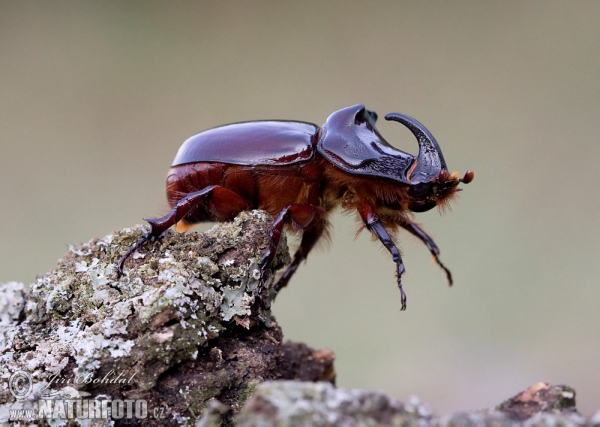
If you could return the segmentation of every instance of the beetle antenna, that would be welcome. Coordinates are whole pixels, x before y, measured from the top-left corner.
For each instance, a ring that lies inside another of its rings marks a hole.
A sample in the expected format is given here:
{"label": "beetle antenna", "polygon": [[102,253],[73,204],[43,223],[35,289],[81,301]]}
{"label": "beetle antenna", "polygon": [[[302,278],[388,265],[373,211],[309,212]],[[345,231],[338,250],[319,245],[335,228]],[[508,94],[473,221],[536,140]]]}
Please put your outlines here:
{"label": "beetle antenna", "polygon": [[471,170],[467,170],[463,178],[459,180],[461,182],[465,184],[471,183],[474,178],[474,172]]}

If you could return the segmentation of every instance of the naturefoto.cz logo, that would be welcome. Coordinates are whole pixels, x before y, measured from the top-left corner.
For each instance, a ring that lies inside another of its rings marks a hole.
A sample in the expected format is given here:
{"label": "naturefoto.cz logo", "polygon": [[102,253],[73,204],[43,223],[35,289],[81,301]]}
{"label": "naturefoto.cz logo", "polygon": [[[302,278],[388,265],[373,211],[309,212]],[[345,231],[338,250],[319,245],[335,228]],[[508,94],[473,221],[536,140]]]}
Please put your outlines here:
{"label": "naturefoto.cz logo", "polygon": [[148,413],[148,405],[146,400],[120,399],[112,399],[104,394],[95,398],[87,398],[90,393],[80,392],[71,386],[63,387],[59,392],[43,388],[34,394],[34,385],[30,374],[23,371],[13,373],[9,380],[9,389],[11,393],[17,400],[16,404],[9,410],[10,421],[31,421],[43,419],[51,420],[86,419],[130,419],[163,418],[164,408],[155,408],[152,413]]}

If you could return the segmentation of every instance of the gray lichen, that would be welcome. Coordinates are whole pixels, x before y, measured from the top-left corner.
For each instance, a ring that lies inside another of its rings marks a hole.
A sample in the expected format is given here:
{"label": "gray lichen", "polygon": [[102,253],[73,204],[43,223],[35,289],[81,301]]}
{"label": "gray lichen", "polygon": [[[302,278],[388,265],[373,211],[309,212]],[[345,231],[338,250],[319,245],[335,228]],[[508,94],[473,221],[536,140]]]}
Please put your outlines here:
{"label": "gray lichen", "polygon": [[[299,426],[332,427],[338,426],[351,427],[385,427],[389,426],[416,427],[515,427],[596,426],[598,415],[587,420],[575,411],[573,390],[564,386],[553,386],[543,383],[537,384],[500,405],[498,410],[487,410],[459,413],[442,417],[434,417],[429,409],[417,399],[412,399],[408,404],[404,404],[384,394],[359,390],[338,389],[327,383],[314,383],[291,381],[274,381],[263,383],[257,387],[254,393],[236,419],[236,425],[240,427],[288,427]],[[516,416],[510,409],[514,409],[515,405],[530,408],[526,418]]]}
{"label": "gray lichen", "polygon": [[[105,387],[100,379],[125,373],[120,381],[138,394],[155,386],[158,377],[174,365],[195,359],[201,347],[227,330],[230,324],[247,328],[257,324],[270,325],[270,313],[261,309],[257,301],[258,263],[267,243],[268,227],[271,220],[262,211],[242,212],[233,222],[221,224],[202,234],[167,232],[159,243],[149,244],[136,252],[128,262],[123,277],[117,279],[116,264],[126,249],[148,230],[143,226],[122,230],[79,246],[72,247],[56,268],[33,283],[25,297],[24,285],[12,282],[2,285],[0,296],[0,403],[6,409],[15,403],[7,382],[13,372],[26,371],[31,375],[36,388],[42,391],[60,391],[64,384],[88,391]],[[284,238],[272,267],[274,271],[290,260]],[[263,295],[268,305],[272,297],[272,275],[269,271]],[[17,322],[24,306],[25,321]]]}
{"label": "gray lichen", "polygon": [[17,322],[25,304],[25,288],[24,284],[16,282],[0,283],[0,327],[4,326],[8,326]]}
{"label": "gray lichen", "polygon": [[253,396],[236,419],[236,426],[345,426],[351,427],[384,426],[420,426],[422,421],[428,422],[430,417],[419,415],[418,407],[409,407],[381,393],[334,388],[330,383],[312,383],[289,381],[266,382],[258,386]]}

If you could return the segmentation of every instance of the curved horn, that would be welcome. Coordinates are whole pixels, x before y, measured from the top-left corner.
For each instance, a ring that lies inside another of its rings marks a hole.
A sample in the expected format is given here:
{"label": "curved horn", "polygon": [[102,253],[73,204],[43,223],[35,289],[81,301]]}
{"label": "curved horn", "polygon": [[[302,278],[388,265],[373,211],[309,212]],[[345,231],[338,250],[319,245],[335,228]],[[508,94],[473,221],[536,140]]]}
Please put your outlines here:
{"label": "curved horn", "polygon": [[385,116],[386,120],[396,121],[406,126],[413,134],[417,138],[419,145],[419,153],[416,159],[416,164],[409,178],[412,185],[423,182],[428,182],[434,178],[438,178],[441,170],[448,170],[440,148],[436,140],[423,124],[411,117],[400,113],[390,113]]}

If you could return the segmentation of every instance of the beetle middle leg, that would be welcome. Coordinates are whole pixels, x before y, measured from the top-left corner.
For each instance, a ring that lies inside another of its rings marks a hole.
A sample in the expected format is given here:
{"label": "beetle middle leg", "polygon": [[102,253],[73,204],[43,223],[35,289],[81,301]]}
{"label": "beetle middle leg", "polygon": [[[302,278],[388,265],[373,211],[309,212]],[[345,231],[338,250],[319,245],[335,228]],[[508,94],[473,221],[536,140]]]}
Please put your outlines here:
{"label": "beetle middle leg", "polygon": [[282,288],[286,286],[302,261],[306,259],[309,253],[314,246],[323,234],[325,226],[321,224],[305,231],[302,236],[300,246],[294,255],[292,262],[287,268],[276,284],[275,287],[275,291],[279,292]]}
{"label": "beetle middle leg", "polygon": [[[317,209],[309,205],[292,204],[283,208],[273,222],[269,234],[269,245],[262,257],[260,272],[260,281],[257,293],[259,294],[260,303],[263,308],[267,308],[262,295],[265,273],[275,257],[280,240],[284,225],[292,221],[298,226],[304,229],[312,223],[316,216]],[[297,268],[299,264],[306,256],[323,232],[323,227],[318,231],[314,232],[318,227],[306,232],[307,236],[303,236],[302,242],[297,254],[295,256],[293,261],[275,287],[277,291],[285,286]]]}
{"label": "beetle middle leg", "polygon": [[204,206],[211,212],[215,219],[228,219],[235,216],[238,213],[251,207],[250,203],[238,194],[228,188],[217,185],[210,185],[201,190],[191,193],[180,199],[166,215],[160,218],[144,218],[151,226],[150,232],[143,234],[140,238],[125,254],[119,261],[117,272],[120,277],[123,273],[123,266],[128,257],[147,242],[155,240],[161,236],[165,231],[185,218],[192,210],[200,205]]}
{"label": "beetle middle leg", "polygon": [[439,257],[440,251],[436,244],[430,236],[414,222],[406,220],[406,221],[400,223],[401,226],[412,234],[419,238],[427,247],[433,256],[437,264],[443,269],[446,274],[449,286],[452,286],[453,282],[452,275],[449,269],[440,261]]}
{"label": "beetle middle leg", "polygon": [[392,256],[393,261],[396,263],[397,284],[401,294],[401,310],[406,310],[406,302],[407,298],[402,285],[401,277],[405,270],[405,267],[402,260],[400,252],[387,231],[381,222],[372,205],[365,201],[359,205],[358,210],[360,215],[368,230],[375,234],[381,242],[388,250]]}

